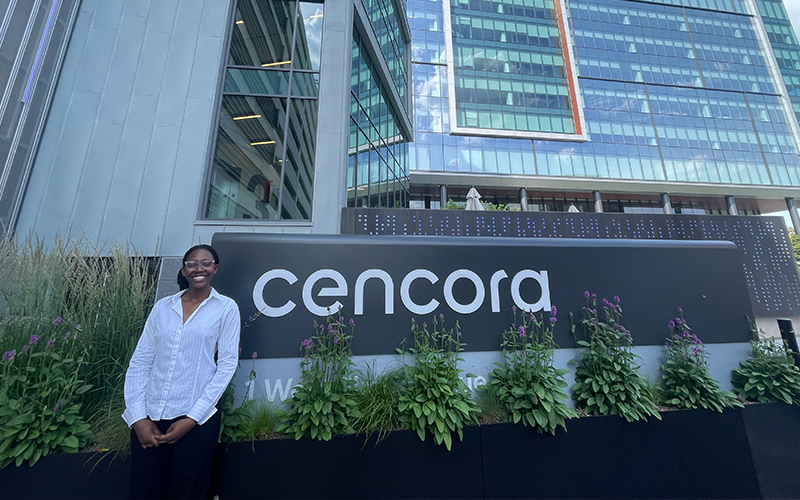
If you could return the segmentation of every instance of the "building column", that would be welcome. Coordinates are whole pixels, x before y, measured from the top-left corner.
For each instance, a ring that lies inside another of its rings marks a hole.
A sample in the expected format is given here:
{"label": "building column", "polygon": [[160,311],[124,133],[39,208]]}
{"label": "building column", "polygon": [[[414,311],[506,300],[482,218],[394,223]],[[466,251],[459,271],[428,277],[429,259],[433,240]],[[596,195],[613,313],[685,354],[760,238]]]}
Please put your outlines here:
{"label": "building column", "polygon": [[729,214],[732,215],[739,215],[735,200],[733,196],[725,196],[725,200]]}
{"label": "building column", "polygon": [[[350,104],[349,99],[327,99],[323,98],[318,101],[318,126],[316,138],[316,154],[313,185],[313,201],[311,218],[313,233],[326,234],[336,234],[340,232],[342,207],[347,207],[347,177],[348,157],[341,151],[347,151],[349,142]],[[354,8],[354,2],[336,2],[336,9],[330,1],[325,7],[324,13],[323,34],[324,42],[320,62],[320,74],[326,75],[320,81],[319,93],[323,96],[346,96],[350,93],[351,54]]]}
{"label": "building column", "polygon": [[798,210],[794,198],[789,198],[785,198],[787,207],[789,211],[792,222],[793,227],[796,234],[800,234],[800,214],[798,214]]}
{"label": "building column", "polygon": [[447,189],[446,185],[441,185],[439,186],[440,192],[439,196],[440,202],[440,209],[444,209],[446,205],[448,200],[447,195]]}
{"label": "building column", "polygon": [[529,211],[528,202],[527,189],[525,188],[520,188],[519,191],[519,198],[521,207],[521,211]]}
{"label": "building column", "polygon": [[661,204],[663,208],[663,210],[665,214],[674,214],[670,200],[669,194],[665,193],[660,194],[661,200]]}
{"label": "building column", "polygon": [[594,206],[594,212],[598,213],[602,213],[603,211],[602,199],[601,194],[599,190],[595,190],[592,194],[593,194]]}

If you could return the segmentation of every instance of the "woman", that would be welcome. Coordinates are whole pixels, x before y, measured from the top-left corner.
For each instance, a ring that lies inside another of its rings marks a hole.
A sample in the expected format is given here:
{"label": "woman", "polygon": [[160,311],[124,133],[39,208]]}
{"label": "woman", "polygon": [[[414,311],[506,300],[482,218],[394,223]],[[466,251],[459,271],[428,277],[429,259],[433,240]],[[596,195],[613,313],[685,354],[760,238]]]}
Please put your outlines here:
{"label": "woman", "polygon": [[197,245],[186,251],[178,278],[181,292],[158,301],[150,313],[126,374],[124,394],[126,409],[122,416],[131,429],[132,466],[131,475],[131,498],[206,498],[220,425],[220,416],[215,407],[230,381],[237,365],[240,328],[240,317],[237,305],[233,300],[218,293],[211,287],[211,282],[218,269],[219,259],[215,250],[209,245]]}

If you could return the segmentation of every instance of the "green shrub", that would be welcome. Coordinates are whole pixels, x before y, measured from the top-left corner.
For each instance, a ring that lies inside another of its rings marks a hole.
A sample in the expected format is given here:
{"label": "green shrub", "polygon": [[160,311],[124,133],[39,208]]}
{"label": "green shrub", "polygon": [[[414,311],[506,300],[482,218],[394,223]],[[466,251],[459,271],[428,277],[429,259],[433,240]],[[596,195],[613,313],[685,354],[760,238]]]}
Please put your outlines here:
{"label": "green shrub", "polygon": [[107,249],[93,247],[84,241],[64,241],[57,238],[49,248],[40,240],[27,238],[20,242],[10,237],[0,240],[0,351],[10,351],[27,342],[32,334],[43,338],[43,325],[49,325],[54,317],[62,317],[65,325],[81,325],[81,352],[65,353],[65,359],[82,359],[77,377],[92,389],[76,396],[75,403],[80,405],[80,416],[92,425],[99,447],[125,450],[129,447],[130,431],[120,416],[124,408],[123,391],[125,373],[153,300],[156,280],[156,260],[138,256],[128,247],[116,244]]}
{"label": "green shrub", "polygon": [[479,410],[478,418],[480,424],[492,424],[506,422],[510,420],[504,404],[497,395],[497,387],[485,384],[475,388],[475,401]]}
{"label": "green shrub", "polygon": [[[583,309],[583,324],[587,340],[577,341],[578,346],[585,348],[578,358],[572,397],[578,407],[590,415],[618,415],[630,422],[645,419],[650,415],[660,420],[661,416],[656,409],[647,380],[640,374],[639,367],[636,363],[637,356],[632,353],[632,339],[630,331],[619,323],[622,313],[619,298],[614,296],[614,303],[603,298],[603,308],[605,319],[601,320],[598,314],[596,295],[586,291],[585,296],[588,304]],[[572,329],[574,335],[576,327],[573,323]]]}
{"label": "green shrub", "polygon": [[567,399],[564,376],[569,370],[557,369],[553,366],[555,343],[553,339],[553,328],[556,322],[556,306],[552,307],[547,323],[543,314],[537,317],[532,313],[520,313],[521,324],[518,326],[516,306],[514,309],[514,321],[510,329],[504,332],[502,344],[503,360],[490,374],[489,386],[493,387],[496,395],[513,422],[533,427],[540,433],[545,432],[555,433],[558,426],[565,427],[565,419],[578,417],[577,413],[563,402]]}
{"label": "green shrub", "polygon": [[83,381],[80,375],[86,359],[86,351],[79,331],[69,332],[59,316],[49,327],[42,325],[38,334],[32,335],[25,344],[4,353],[0,364],[0,469],[12,463],[18,466],[27,461],[32,467],[41,457],[52,453],[75,452],[88,444],[92,435],[81,413],[80,397],[92,387]]}
{"label": "green shrub", "polygon": [[790,352],[780,339],[772,339],[764,341],[756,340],[751,342],[752,348],[752,355],[746,360],[740,363],[740,368],[733,371],[732,382],[735,392],[748,400],[756,401],[764,403],[769,402],[782,401],[788,404],[800,404],[800,370],[794,363]]}
{"label": "green shrub", "polygon": [[357,407],[362,416],[355,419],[353,426],[357,432],[365,434],[365,442],[373,435],[377,436],[376,443],[382,440],[393,430],[402,426],[399,409],[399,402],[405,388],[403,371],[399,370],[391,370],[381,374],[377,374],[373,367],[368,367],[361,371],[357,393]]}
{"label": "green shrub", "polygon": [[[426,322],[420,328],[412,318],[412,331],[414,335],[414,347],[409,349],[414,365],[404,364],[404,370],[408,386],[406,392],[400,397],[399,410],[403,420],[409,427],[417,432],[421,440],[425,441],[426,431],[431,433],[436,444],[444,444],[449,451],[452,446],[452,432],[458,433],[459,440],[463,440],[463,427],[468,422],[477,423],[478,406],[469,396],[471,392],[458,375],[462,372],[457,365],[461,359],[459,355],[464,345],[460,340],[461,332],[458,324],[449,330],[445,329],[444,316],[440,314],[438,319],[434,317],[432,330],[428,331]],[[398,352],[406,354],[401,348]]]}
{"label": "green shrub", "polygon": [[335,318],[329,314],[326,325],[314,324],[316,335],[303,341],[301,348],[305,354],[301,363],[302,371],[301,380],[289,402],[290,408],[278,429],[298,439],[306,435],[319,440],[330,440],[333,435],[355,433],[352,422],[361,416],[357,404],[352,362],[351,344],[354,321],[350,320],[350,335],[345,333],[345,321],[343,317]]}
{"label": "green shrub", "polygon": [[708,367],[707,356],[703,343],[691,330],[684,318],[682,308],[677,308],[680,315],[668,323],[672,334],[666,341],[666,359],[661,368],[662,377],[664,382],[664,403],[681,408],[702,408],[722,412],[724,407],[742,406],[733,393],[720,390],[718,382],[712,378]]}

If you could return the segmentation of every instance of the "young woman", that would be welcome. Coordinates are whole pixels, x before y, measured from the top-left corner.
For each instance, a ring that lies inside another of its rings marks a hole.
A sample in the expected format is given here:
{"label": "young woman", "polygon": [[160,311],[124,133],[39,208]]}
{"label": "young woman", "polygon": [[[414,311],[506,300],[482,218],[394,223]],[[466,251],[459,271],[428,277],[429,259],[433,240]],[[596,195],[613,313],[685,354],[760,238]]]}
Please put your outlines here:
{"label": "young woman", "polygon": [[175,499],[180,498],[207,498],[213,460],[220,427],[220,416],[215,406],[232,378],[237,365],[240,328],[239,309],[233,300],[218,293],[211,287],[211,282],[218,269],[219,259],[215,250],[209,245],[198,245],[189,249],[184,256],[178,278],[181,292],[158,301],[150,313],[126,374],[124,393],[126,409],[122,416],[131,429],[132,466],[131,475],[131,498]]}

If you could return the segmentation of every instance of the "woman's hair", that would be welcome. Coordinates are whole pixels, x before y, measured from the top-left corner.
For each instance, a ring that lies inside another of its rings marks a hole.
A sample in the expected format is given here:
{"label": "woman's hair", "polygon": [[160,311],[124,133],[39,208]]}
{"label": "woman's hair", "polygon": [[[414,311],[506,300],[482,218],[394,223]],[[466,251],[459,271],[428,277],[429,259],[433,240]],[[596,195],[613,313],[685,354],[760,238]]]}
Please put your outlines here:
{"label": "woman's hair", "polygon": [[182,271],[185,262],[194,251],[201,250],[205,250],[212,254],[213,258],[215,264],[219,264],[219,258],[215,249],[211,245],[199,244],[201,245],[196,245],[187,250],[181,261],[181,267],[178,271],[177,278],[177,283],[181,291],[189,288],[188,280],[183,276]]}

